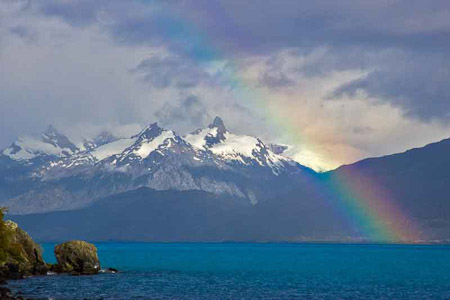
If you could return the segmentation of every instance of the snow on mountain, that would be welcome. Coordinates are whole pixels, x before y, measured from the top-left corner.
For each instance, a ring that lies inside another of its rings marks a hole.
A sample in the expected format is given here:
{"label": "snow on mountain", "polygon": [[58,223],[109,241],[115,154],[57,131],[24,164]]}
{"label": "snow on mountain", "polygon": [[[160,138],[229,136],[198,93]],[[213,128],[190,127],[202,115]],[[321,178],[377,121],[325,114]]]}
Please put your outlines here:
{"label": "snow on mountain", "polygon": [[52,177],[56,174],[61,175],[61,170],[72,170],[79,169],[80,167],[84,168],[95,165],[97,163],[108,158],[121,153],[126,149],[132,146],[136,141],[138,137],[122,138],[118,138],[109,132],[103,131],[98,136],[91,140],[85,140],[83,146],[79,151],[68,157],[63,157],[57,160],[54,160],[46,165],[43,166],[33,174],[36,176],[48,176]]}
{"label": "snow on mountain", "polygon": [[289,163],[290,159],[276,154],[259,139],[255,137],[244,135],[238,135],[230,133],[225,127],[221,117],[216,117],[213,122],[207,128],[198,130],[185,136],[185,140],[191,144],[196,149],[200,151],[209,151],[221,159],[228,161],[232,161],[244,164],[250,164],[254,161],[261,166],[270,166],[276,175],[278,172],[278,168],[282,167],[284,161]]}
{"label": "snow on mountain", "polygon": [[[256,164],[260,166],[270,167],[276,175],[284,163],[294,163],[288,158],[274,153],[270,145],[266,146],[261,140],[255,137],[244,135],[237,135],[229,132],[220,117],[216,117],[212,123],[206,128],[198,130],[184,137],[178,136],[175,132],[161,128],[155,123],[148,125],[139,133],[128,138],[117,138],[111,133],[105,131],[92,140],[86,141],[81,149],[77,148],[67,137],[61,134],[51,126],[37,138],[33,137],[22,137],[16,140],[11,147],[4,150],[3,154],[15,160],[22,161],[28,161],[40,156],[52,158],[42,169],[49,171],[53,168],[64,168],[68,169],[82,165],[93,165],[109,159],[109,165],[130,160],[144,160],[152,153],[156,151],[163,155],[162,149],[169,148],[175,144],[182,144],[186,151],[192,151],[192,160],[201,161],[207,156],[211,160],[248,165]],[[42,170],[38,172],[42,174]]]}
{"label": "snow on mountain", "polygon": [[153,151],[157,151],[161,145],[169,144],[171,139],[174,139],[176,135],[173,131],[169,131],[161,128],[156,124],[158,123],[153,123],[145,128],[143,131],[134,137],[136,140],[132,146],[124,152],[124,158],[131,155],[139,157],[140,159],[144,159],[148,157]]}
{"label": "snow on mountain", "polygon": [[[108,171],[111,172],[117,171],[122,172],[127,169],[134,174],[138,174],[151,173],[151,169],[143,161],[153,153],[158,152],[161,156],[163,151],[178,143],[186,143],[182,138],[176,135],[173,131],[169,131],[161,128],[155,123],[147,126],[137,134],[127,138],[114,138],[112,142],[103,144],[95,141],[95,138],[86,150],[80,151],[69,157],[65,157],[43,166],[32,174],[38,177],[45,178],[46,180],[83,174]],[[131,162],[133,165],[133,169],[128,168]],[[112,133],[107,135],[113,137]]]}
{"label": "snow on mountain", "polygon": [[187,141],[196,148],[202,150],[209,148],[215,144],[217,144],[225,140],[225,134],[229,132],[226,129],[222,119],[219,117],[215,117],[214,121],[205,129],[199,129],[189,135],[185,136],[185,140]]}
{"label": "snow on mountain", "polygon": [[93,139],[91,140],[86,140],[85,138],[83,145],[83,149],[81,150],[92,150],[106,144],[108,144],[116,141],[120,139],[118,138],[111,133],[107,131],[103,131]]}
{"label": "snow on mountain", "polygon": [[[14,159],[26,162],[41,158],[37,164],[31,163],[21,164],[29,168],[19,180],[33,180],[33,186],[21,185],[26,187],[14,193],[15,198],[5,198],[8,206],[21,213],[38,212],[81,207],[99,198],[141,187],[148,187],[159,190],[201,190],[220,195],[226,195],[244,202],[254,204],[258,202],[259,197],[266,197],[296,185],[308,175],[310,171],[289,158],[276,154],[258,138],[229,132],[220,118],[216,117],[208,127],[196,131],[184,137],[177,135],[174,131],[163,129],[155,123],[148,125],[138,133],[127,138],[116,138],[113,134],[105,132],[88,142],[80,149],[76,147],[64,136],[52,128],[43,133],[39,139],[27,138],[18,139],[10,148],[3,150],[4,154]],[[32,199],[49,199],[48,207],[39,205]],[[8,176],[7,172],[2,175],[0,169],[0,176]],[[0,199],[2,192],[0,185]]]}
{"label": "snow on mountain", "polygon": [[197,149],[202,150],[206,150],[205,145],[206,147],[206,138],[209,137],[213,137],[217,135],[217,128],[208,128],[204,129],[200,129],[192,133],[185,136],[184,139],[193,146]]}
{"label": "snow on mountain", "polygon": [[178,136],[175,132],[161,128],[155,123],[148,125],[137,134],[127,138],[117,139],[74,155],[75,163],[69,159],[65,159],[65,167],[76,166],[84,162],[90,164],[103,162],[107,163],[110,170],[113,165],[121,166],[144,160],[154,153],[164,156],[164,151],[176,145],[183,152],[189,152],[192,160],[200,162],[213,161],[231,164],[254,165],[271,168],[272,172],[277,175],[285,164],[296,164],[287,157],[276,154],[258,138],[245,135],[238,135],[228,132],[221,118],[216,117],[212,123],[206,128],[198,130],[184,137]]}
{"label": "snow on mountain", "polygon": [[165,144],[165,143],[167,139],[169,146],[170,144],[170,139],[174,139],[175,135],[172,131],[164,131],[158,136],[144,141],[139,144],[135,150],[134,148],[132,154],[135,154],[143,159],[148,157],[152,152],[158,149],[161,145]]}
{"label": "snow on mountain", "polygon": [[93,149],[89,152],[95,159],[100,161],[111,156],[122,153],[124,150],[130,147],[136,142],[136,137],[131,137],[133,138],[127,138],[119,139],[113,142],[99,146],[99,147]]}
{"label": "snow on mountain", "polygon": [[61,149],[54,146],[50,144],[46,143],[41,140],[30,137],[19,137],[11,146],[3,151],[3,154],[15,160],[28,160],[33,158],[40,154],[53,155],[61,155]]}
{"label": "snow on mountain", "polygon": [[68,157],[76,153],[78,149],[68,138],[57,131],[50,125],[49,128],[38,137],[27,136],[18,138],[10,147],[3,150],[3,154],[14,160],[21,161],[29,161],[39,156],[52,157]]}

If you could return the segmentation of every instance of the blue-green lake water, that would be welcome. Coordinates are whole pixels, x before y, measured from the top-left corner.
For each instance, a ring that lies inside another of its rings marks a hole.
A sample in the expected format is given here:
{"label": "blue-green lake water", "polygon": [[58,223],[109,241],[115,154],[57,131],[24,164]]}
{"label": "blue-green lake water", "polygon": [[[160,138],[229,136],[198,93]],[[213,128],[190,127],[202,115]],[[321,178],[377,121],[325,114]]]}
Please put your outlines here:
{"label": "blue-green lake water", "polygon": [[[400,245],[292,244],[266,244],[152,243],[96,243],[102,267],[113,267],[122,271],[117,274],[102,274],[95,276],[44,276],[9,283],[14,290],[20,290],[24,295],[38,299],[450,299],[450,246]],[[54,244],[43,244],[45,261],[54,262],[53,250]]]}

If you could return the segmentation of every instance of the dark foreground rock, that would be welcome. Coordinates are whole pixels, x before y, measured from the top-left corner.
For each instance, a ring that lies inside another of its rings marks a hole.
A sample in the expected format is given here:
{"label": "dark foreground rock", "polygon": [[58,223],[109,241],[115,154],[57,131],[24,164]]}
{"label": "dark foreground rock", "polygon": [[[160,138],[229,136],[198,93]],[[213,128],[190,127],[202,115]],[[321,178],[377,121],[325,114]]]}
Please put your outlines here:
{"label": "dark foreground rock", "polygon": [[[15,223],[11,221],[3,221],[5,209],[0,207],[0,300],[24,300],[25,298],[13,295],[10,289],[4,286],[7,280],[14,280],[36,275],[44,275],[51,271],[59,273],[68,273],[72,275],[85,275],[98,274],[101,269],[97,253],[97,248],[92,244],[82,241],[71,241],[55,246],[55,253],[58,263],[54,265],[46,264],[42,256],[42,250],[40,246],[34,242],[30,236]],[[103,271],[106,273],[117,273],[116,269],[109,268]]]}
{"label": "dark foreground rock", "polygon": [[3,221],[3,217],[4,209],[0,208],[0,299],[7,300],[23,299],[25,298],[13,296],[10,290],[3,286],[6,282],[6,280],[15,279],[21,279],[28,276],[46,274],[48,267],[42,257],[42,251],[39,245],[34,242],[28,234],[17,226],[17,224],[11,221]]}
{"label": "dark foreground rock", "polygon": [[17,224],[11,221],[3,221],[3,211],[0,214],[0,278],[7,279],[18,279],[33,275],[39,275],[46,274],[48,267],[42,257],[42,251],[39,245],[34,242],[28,234],[17,226]]}
{"label": "dark foreground rock", "polygon": [[72,275],[87,275],[98,274],[101,269],[96,247],[92,244],[82,241],[70,241],[56,246],[54,251],[58,263],[51,269],[59,273],[68,273]]}
{"label": "dark foreground rock", "polygon": [[33,300],[29,298],[25,298],[21,296],[16,296],[11,293],[11,290],[5,287],[0,285],[0,299],[3,300]]}

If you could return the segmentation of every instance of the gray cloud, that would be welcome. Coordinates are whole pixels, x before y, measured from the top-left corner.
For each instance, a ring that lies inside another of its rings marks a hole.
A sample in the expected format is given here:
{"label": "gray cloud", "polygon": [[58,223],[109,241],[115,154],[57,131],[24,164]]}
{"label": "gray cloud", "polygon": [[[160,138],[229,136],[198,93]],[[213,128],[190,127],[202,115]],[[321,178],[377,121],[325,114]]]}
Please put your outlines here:
{"label": "gray cloud", "polygon": [[[450,26],[448,1],[443,0],[427,2],[418,0],[372,1],[347,0],[334,2],[324,0],[314,1],[267,0],[263,2],[256,0],[243,1],[237,0],[220,0],[144,1],[128,3],[118,0],[83,1],[41,1],[36,3],[45,14],[61,17],[72,24],[87,24],[105,20],[111,31],[124,41],[142,43],[161,41],[188,48],[196,43],[189,39],[200,39],[202,34],[221,49],[226,49],[235,52],[239,51],[258,52],[290,47],[340,46],[351,45],[365,46],[418,48],[428,50],[432,46],[441,48],[449,45]],[[194,27],[200,28],[201,33],[197,33]],[[207,51],[207,49],[196,49],[196,51]]]}
{"label": "gray cloud", "polygon": [[294,81],[283,71],[283,66],[284,68],[286,63],[284,59],[278,56],[271,56],[265,63],[265,67],[264,71],[260,73],[258,81],[261,85],[275,89],[280,88],[288,87],[293,85]]}
{"label": "gray cloud", "polygon": [[[40,10],[49,15],[60,17],[74,25],[98,23],[108,29],[119,43],[164,45],[173,52],[194,62],[223,58],[227,58],[229,54],[235,57],[268,53],[289,48],[298,48],[303,54],[321,47],[329,48],[330,54],[322,57],[323,61],[303,66],[301,71],[310,76],[320,76],[333,70],[381,68],[364,79],[350,83],[335,92],[352,94],[354,90],[361,89],[403,108],[410,113],[423,118],[442,117],[448,115],[448,68],[445,64],[450,50],[450,6],[446,0],[424,1],[417,0],[379,1],[368,1],[348,0],[336,2],[324,1],[289,1],[269,0],[262,2],[254,0],[247,1],[227,0],[144,1],[125,4],[121,1],[84,1],[42,1],[37,4]],[[164,85],[176,80],[180,85],[194,85],[198,76],[195,65],[184,62],[180,61],[156,60],[143,62],[137,69],[162,69],[166,63],[174,70],[173,65],[180,63],[181,73],[162,72],[161,76],[148,74],[149,81],[157,85]],[[292,81],[273,64],[260,78],[260,83],[269,87],[278,88],[291,85]],[[400,53],[397,60],[383,53],[387,48]],[[400,55],[406,55],[408,60],[402,59]],[[185,74],[192,71],[192,78]]]}
{"label": "gray cloud", "polygon": [[18,36],[26,40],[31,41],[35,38],[35,33],[29,28],[24,26],[20,26],[14,26],[9,28],[10,33]]}
{"label": "gray cloud", "polygon": [[42,12],[48,15],[55,16],[59,16],[74,25],[81,26],[87,25],[97,21],[100,13],[106,9],[119,9],[118,5],[118,1],[99,0],[95,1],[84,0],[70,1],[55,1],[52,0],[48,1],[41,1],[38,3],[33,3],[34,5],[38,5]]}
{"label": "gray cloud", "polygon": [[353,132],[356,134],[363,135],[371,134],[374,130],[372,127],[368,126],[356,126],[353,128]]}
{"label": "gray cloud", "polygon": [[175,87],[180,89],[193,88],[195,87],[203,81],[207,81],[210,76],[202,69],[188,59],[172,55],[160,56],[159,54],[144,60],[136,67],[132,71],[132,73],[142,74],[145,81],[157,88]]}
{"label": "gray cloud", "polygon": [[[301,118],[309,121],[297,124],[317,136],[331,128],[338,128],[342,135],[332,134],[336,144],[352,143],[351,148],[364,149],[364,155],[374,153],[373,148],[392,127],[412,121],[423,126],[421,142],[430,139],[432,130],[440,126],[439,137],[450,122],[448,118],[450,107],[448,82],[450,66],[446,60],[450,51],[450,6],[447,1],[396,0],[364,1],[351,0],[335,1],[247,0],[157,0],[149,1],[95,0],[62,1],[58,0],[0,0],[0,120],[4,133],[0,133],[0,144],[5,145],[17,134],[44,127],[49,123],[68,128],[91,122],[97,127],[103,124],[141,124],[157,120],[167,126],[188,130],[206,124],[215,114],[221,114],[230,126],[241,132],[278,137],[268,127],[263,105],[258,93],[240,93],[234,89],[241,78],[237,74],[250,78],[244,85],[263,89],[271,104],[281,100],[284,106],[304,110]],[[369,109],[384,112],[387,106],[393,111],[386,127],[380,126],[375,112],[370,121],[357,123],[350,117]],[[308,114],[318,115],[329,109],[323,120],[309,119]],[[321,91],[330,92],[331,101],[325,101]],[[364,91],[371,99],[360,98],[357,91]],[[366,135],[375,139],[368,150]],[[378,149],[376,153],[382,153],[387,149]]]}
{"label": "gray cloud", "polygon": [[202,101],[195,94],[181,92],[177,102],[175,103],[165,103],[165,105],[154,114],[163,125],[173,128],[182,128],[185,130],[192,127],[199,128],[211,121],[213,117],[208,112]]}
{"label": "gray cloud", "polygon": [[378,101],[387,101],[396,106],[402,107],[409,114],[423,118],[427,120],[434,118],[444,118],[446,119],[450,117],[450,84],[450,64],[444,55],[437,55],[432,56],[424,55],[418,55],[415,53],[399,53],[395,61],[380,61],[375,70],[370,72],[367,76],[359,79],[353,80],[339,87],[333,92],[332,97],[337,98],[344,96],[355,97],[358,91],[363,91]]}

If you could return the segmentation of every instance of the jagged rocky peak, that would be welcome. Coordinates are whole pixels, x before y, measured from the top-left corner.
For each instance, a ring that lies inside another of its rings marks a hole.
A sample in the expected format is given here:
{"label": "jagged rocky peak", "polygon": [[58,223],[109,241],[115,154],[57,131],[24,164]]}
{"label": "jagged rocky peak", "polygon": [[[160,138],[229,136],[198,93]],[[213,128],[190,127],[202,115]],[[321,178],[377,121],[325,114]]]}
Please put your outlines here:
{"label": "jagged rocky peak", "polygon": [[52,145],[57,148],[66,149],[70,149],[70,151],[75,152],[79,149],[64,135],[59,132],[53,125],[49,125],[46,130],[42,133],[41,134],[41,140],[46,143]]}
{"label": "jagged rocky peak", "polygon": [[99,147],[116,141],[120,139],[119,138],[115,136],[110,132],[105,130],[103,130],[96,136],[92,139],[85,139],[83,143],[84,148],[87,150],[92,150]]}
{"label": "jagged rocky peak", "polygon": [[159,127],[157,123],[156,122],[146,126],[141,132],[134,136],[132,137],[134,138],[138,138],[138,140],[151,140],[156,137],[160,135],[164,130],[163,128]]}
{"label": "jagged rocky peak", "polygon": [[22,136],[17,138],[10,147],[3,150],[3,154],[14,160],[21,161],[29,161],[36,158],[63,157],[67,157],[79,151],[79,149],[64,135],[58,132],[53,126],[49,126],[46,130],[39,135]]}
{"label": "jagged rocky peak", "polygon": [[218,128],[219,130],[220,131],[225,132],[227,131],[224,124],[223,120],[218,116],[216,116],[213,121],[208,127],[211,128]]}
{"label": "jagged rocky peak", "polygon": [[118,160],[122,163],[126,163],[130,162],[129,159],[134,162],[136,158],[141,159],[147,158],[150,154],[163,148],[167,149],[175,143],[179,142],[180,138],[174,132],[170,130],[166,130],[158,126],[157,123],[152,123],[144,128],[139,134],[135,135],[130,139],[128,139],[132,144],[126,146],[122,152],[117,156]]}
{"label": "jagged rocky peak", "polygon": [[51,124],[49,124],[46,129],[42,133],[42,135],[47,135],[45,136],[52,137],[52,136],[54,137],[58,136],[60,134],[55,127]]}
{"label": "jagged rocky peak", "polygon": [[226,139],[225,134],[228,132],[226,128],[222,119],[218,116],[216,116],[213,121],[208,127],[210,129],[217,129],[216,133],[211,135],[207,135],[205,138],[207,147],[210,147],[215,144],[217,144]]}
{"label": "jagged rocky peak", "polygon": [[[49,210],[63,210],[77,208],[104,196],[144,186],[159,189],[198,189],[219,194],[231,195],[247,199],[254,199],[254,195],[261,194],[270,176],[297,174],[297,166],[289,159],[274,154],[261,140],[256,137],[228,132],[221,117],[216,117],[211,124],[183,137],[170,130],[159,127],[157,123],[150,124],[134,135],[120,138],[114,141],[115,137],[107,132],[103,132],[96,138],[91,140],[93,148],[86,147],[73,153],[69,148],[54,147],[62,144],[65,139],[52,127],[43,134],[48,142],[44,142],[40,136],[18,140],[16,147],[11,147],[5,150],[4,154],[17,161],[23,161],[23,165],[31,167],[26,170],[37,184],[29,188],[30,192],[19,194],[17,199],[8,198],[8,206],[13,207],[17,213],[43,212]],[[71,184],[79,184],[82,179],[86,186],[74,190]],[[42,210],[41,204],[51,198],[52,202]],[[230,179],[231,172],[237,172],[236,181]],[[242,178],[247,178],[248,182],[242,182]],[[61,181],[64,186],[60,187]]]}

